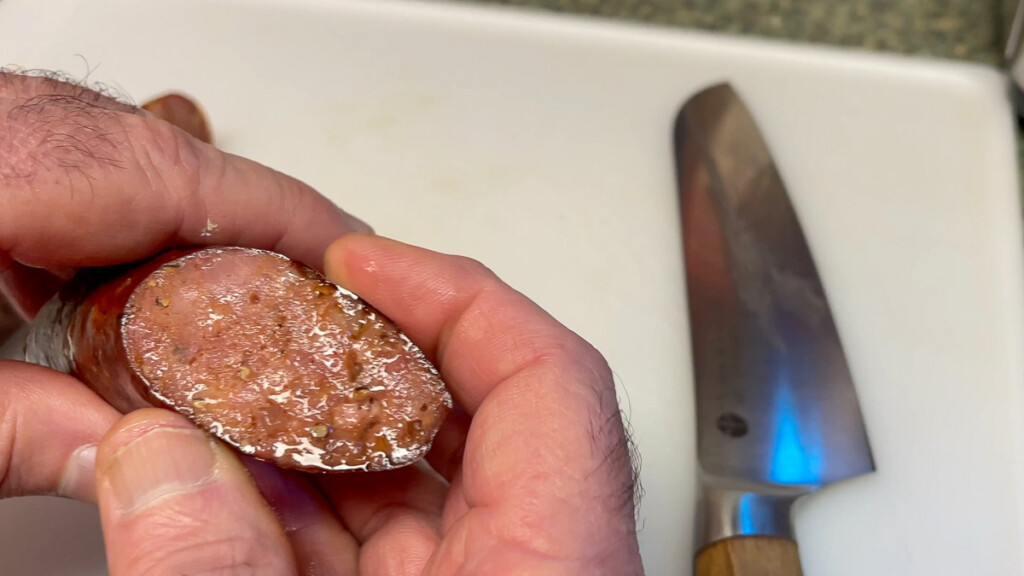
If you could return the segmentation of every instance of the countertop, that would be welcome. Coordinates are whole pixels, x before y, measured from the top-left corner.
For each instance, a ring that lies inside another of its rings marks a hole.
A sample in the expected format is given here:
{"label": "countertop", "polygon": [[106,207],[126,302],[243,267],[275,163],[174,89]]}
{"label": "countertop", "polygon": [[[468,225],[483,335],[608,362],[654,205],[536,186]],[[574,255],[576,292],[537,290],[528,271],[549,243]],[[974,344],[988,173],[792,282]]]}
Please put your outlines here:
{"label": "countertop", "polygon": [[1017,0],[469,0],[484,3],[513,5],[733,33],[945,58],[964,59],[999,65],[1007,30]]}

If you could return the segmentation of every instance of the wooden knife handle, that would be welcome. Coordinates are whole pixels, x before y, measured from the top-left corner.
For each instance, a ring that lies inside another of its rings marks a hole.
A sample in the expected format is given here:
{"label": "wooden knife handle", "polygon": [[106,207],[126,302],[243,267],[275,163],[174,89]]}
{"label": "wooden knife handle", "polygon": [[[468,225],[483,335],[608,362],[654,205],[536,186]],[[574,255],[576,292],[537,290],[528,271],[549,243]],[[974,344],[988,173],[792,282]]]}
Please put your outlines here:
{"label": "wooden knife handle", "polygon": [[763,536],[743,536],[718,541],[700,550],[695,559],[694,576],[801,576],[802,572],[796,542],[787,539]]}

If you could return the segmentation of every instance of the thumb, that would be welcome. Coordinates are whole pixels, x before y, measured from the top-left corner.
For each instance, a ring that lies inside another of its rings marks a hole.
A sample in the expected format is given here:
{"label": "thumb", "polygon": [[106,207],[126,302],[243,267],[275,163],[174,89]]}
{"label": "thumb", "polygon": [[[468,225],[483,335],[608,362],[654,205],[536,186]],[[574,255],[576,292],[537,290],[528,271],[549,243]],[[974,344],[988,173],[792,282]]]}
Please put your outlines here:
{"label": "thumb", "polygon": [[245,573],[255,575],[292,575],[296,573],[293,557],[284,533],[239,460],[225,447],[214,441],[181,416],[165,410],[145,409],[128,414],[102,439],[97,454],[97,491],[111,576]]}

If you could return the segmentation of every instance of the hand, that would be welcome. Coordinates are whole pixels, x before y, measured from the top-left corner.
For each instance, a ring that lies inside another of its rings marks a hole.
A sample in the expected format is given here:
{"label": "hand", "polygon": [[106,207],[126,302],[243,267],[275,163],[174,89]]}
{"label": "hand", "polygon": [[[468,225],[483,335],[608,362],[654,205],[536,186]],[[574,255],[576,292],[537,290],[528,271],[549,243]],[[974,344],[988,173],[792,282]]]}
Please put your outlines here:
{"label": "hand", "polygon": [[[76,268],[136,261],[174,245],[235,244],[273,249],[302,261],[319,263],[330,241],[353,230],[368,231],[368,226],[349,216],[304,184],[253,162],[224,153],[135,108],[81,86],[42,76],[28,77],[0,71],[0,290],[27,316],[32,316]],[[75,379],[34,366],[13,362],[0,362],[0,497],[33,494],[54,494],[95,501],[93,462],[97,444],[119,415]],[[207,234],[207,222],[218,224],[213,234]]]}
{"label": "hand", "polygon": [[[641,574],[635,527],[633,468],[608,366],[595,350],[477,263],[369,236],[348,235],[332,245],[323,260],[329,278],[360,294],[397,323],[438,365],[460,408],[448,418],[424,464],[387,472],[311,476],[288,472],[238,455],[205,436],[179,415],[156,409],[137,411],[116,422],[99,445],[94,487],[87,479],[88,444],[118,417],[79,384],[48,371],[15,364],[0,365],[0,377],[16,376],[37,390],[58,380],[67,392],[89,400],[92,425],[55,431],[52,415],[34,439],[10,454],[52,449],[54,433],[62,439],[51,470],[28,470],[37,459],[11,460],[10,470],[26,485],[45,486],[48,472],[52,489],[88,500],[94,488],[99,497],[111,574],[306,574]],[[341,214],[336,222],[307,222],[292,238],[295,257],[323,251],[322,229],[340,236],[348,225]],[[143,194],[136,200],[136,217],[153,219],[156,206],[188,213],[198,209],[186,197],[167,202],[161,194]],[[246,207],[222,206],[221,219],[240,223],[234,234],[263,232],[262,214],[244,215]],[[155,237],[191,242],[206,241],[179,225],[159,236],[143,225],[132,231],[140,243]],[[12,257],[38,266],[63,268],[82,264],[72,258],[33,259],[46,251],[14,251]],[[124,174],[94,178],[95,196],[105,206],[106,189],[123,189]],[[69,238],[84,242],[102,226],[85,227]],[[106,253],[107,263],[118,261],[114,251],[93,249],[91,259]],[[38,398],[9,404],[27,413]],[[255,245],[246,237],[215,242]],[[164,156],[166,148],[155,146],[146,156]],[[126,240],[117,249],[130,251],[135,244]],[[7,236],[0,236],[0,248],[8,249]],[[130,126],[138,117],[124,111]],[[262,178],[284,178],[268,171]],[[163,245],[151,239],[153,252]],[[322,208],[319,196],[309,202]],[[85,220],[100,216],[86,211]]]}

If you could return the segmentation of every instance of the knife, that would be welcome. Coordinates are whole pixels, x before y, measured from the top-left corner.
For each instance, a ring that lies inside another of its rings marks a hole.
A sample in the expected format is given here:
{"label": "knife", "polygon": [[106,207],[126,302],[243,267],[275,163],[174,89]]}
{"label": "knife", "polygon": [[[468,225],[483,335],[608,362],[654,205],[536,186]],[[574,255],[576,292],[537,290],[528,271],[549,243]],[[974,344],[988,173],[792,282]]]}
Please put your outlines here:
{"label": "knife", "polygon": [[791,517],[793,501],[828,484],[874,471],[874,464],[854,385],[826,296],[796,214],[767,147],[749,111],[729,83],[703,89],[687,101],[677,117],[674,133],[696,398],[698,452],[701,486],[698,543],[694,564],[695,576],[794,576],[802,573]]}

